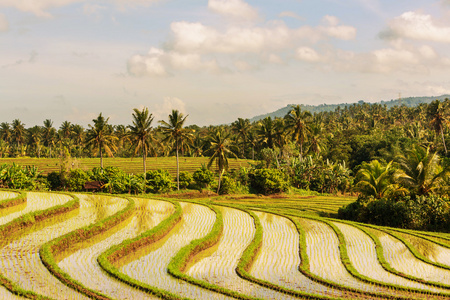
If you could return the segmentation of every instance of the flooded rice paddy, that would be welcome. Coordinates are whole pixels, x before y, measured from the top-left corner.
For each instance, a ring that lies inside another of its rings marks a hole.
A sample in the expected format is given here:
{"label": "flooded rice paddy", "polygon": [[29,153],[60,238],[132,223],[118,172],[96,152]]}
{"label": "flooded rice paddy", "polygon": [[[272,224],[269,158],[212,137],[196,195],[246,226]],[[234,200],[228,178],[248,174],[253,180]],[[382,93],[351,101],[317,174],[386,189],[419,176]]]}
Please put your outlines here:
{"label": "flooded rice paddy", "polygon": [[[249,274],[254,277],[287,289],[333,298],[372,299],[376,293],[389,294],[397,296],[426,299],[434,296],[393,289],[362,281],[348,272],[341,259],[338,236],[330,226],[317,220],[297,218],[306,235],[305,249],[309,260],[310,272],[328,284],[320,283],[300,272],[300,236],[294,223],[284,216],[254,211],[261,224],[263,234],[261,246],[254,255]],[[79,194],[80,208],[38,223],[3,241],[0,245],[0,274],[24,290],[33,292],[50,299],[88,299],[88,297],[65,285],[53,276],[43,264],[38,252],[42,245],[60,236],[101,221],[118,213],[129,204],[128,200],[119,196],[89,195]],[[97,258],[112,246],[133,238],[155,227],[174,213],[175,207],[172,203],[160,200],[133,198],[135,205],[131,216],[113,227],[94,237],[73,245],[57,256],[59,267],[72,278],[89,289],[100,293],[111,299],[157,299],[151,295],[109,276],[97,263]],[[182,280],[171,277],[166,269],[170,261],[181,249],[192,241],[206,236],[211,231],[216,218],[214,211],[204,205],[180,201],[183,217],[162,239],[128,254],[116,264],[120,272],[140,282],[188,299],[233,299],[228,296],[202,288]],[[238,209],[217,206],[223,217],[223,231],[216,245],[195,255],[184,272],[191,277],[241,294],[254,299],[299,299],[293,296],[267,288],[239,277],[235,270],[244,251],[256,235],[255,224],[250,214]],[[384,270],[377,258],[374,241],[365,233],[354,226],[338,222],[332,222],[343,234],[348,255],[353,266],[361,274],[374,281],[427,291],[448,293],[450,290],[411,280]],[[370,229],[380,240],[384,256],[391,267],[399,272],[425,280],[450,285],[450,271],[422,261],[415,257],[402,241],[382,231]],[[72,196],[61,194],[28,192],[26,204],[0,211],[0,225],[6,224],[19,217],[72,201]],[[450,250],[431,241],[404,233],[396,233],[430,261],[446,265],[450,265]],[[0,299],[25,299],[11,293],[6,287],[0,285]],[[18,193],[0,191],[0,200],[17,197]],[[351,291],[336,288],[340,285],[355,290]]]}

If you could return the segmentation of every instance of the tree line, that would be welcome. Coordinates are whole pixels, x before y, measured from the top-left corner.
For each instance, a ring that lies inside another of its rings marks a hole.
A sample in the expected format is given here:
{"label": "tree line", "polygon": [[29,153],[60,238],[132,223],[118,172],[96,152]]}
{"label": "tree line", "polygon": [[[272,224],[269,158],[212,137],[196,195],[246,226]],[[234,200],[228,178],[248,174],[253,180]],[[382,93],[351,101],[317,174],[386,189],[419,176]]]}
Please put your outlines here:
{"label": "tree line", "polygon": [[[380,216],[386,215],[386,211],[374,212],[374,208],[401,207],[400,203],[410,203],[401,208],[438,205],[443,212],[448,211],[450,157],[447,146],[450,141],[450,99],[421,104],[415,107],[397,106],[389,108],[384,104],[356,103],[343,108],[338,107],[332,112],[311,113],[296,105],[282,118],[267,117],[257,122],[251,122],[247,119],[239,118],[231,124],[199,127],[195,125],[184,126],[188,116],[174,109],[165,121],[153,122],[154,118],[147,108],[132,110],[132,125],[113,125],[100,113],[87,128],[65,121],[56,129],[50,119],[45,120],[42,126],[27,127],[18,119],[0,124],[0,157],[100,157],[100,170],[103,170],[103,156],[142,157],[143,174],[147,174],[146,156],[175,156],[177,160],[176,189],[186,187],[186,174],[182,173],[180,179],[179,156],[206,156],[211,159],[206,167],[217,166],[217,193],[236,189],[267,193],[283,192],[290,188],[316,191],[322,193],[357,193],[359,197],[357,204],[340,211],[342,217],[370,222],[389,223]],[[228,170],[228,158],[243,158],[255,160],[253,167],[247,170]],[[406,221],[398,226],[413,227],[412,222]],[[437,198],[436,203],[430,204],[433,197]],[[377,220],[369,219],[378,214]],[[378,206],[383,200],[385,205]],[[434,224],[438,221],[428,221]]]}

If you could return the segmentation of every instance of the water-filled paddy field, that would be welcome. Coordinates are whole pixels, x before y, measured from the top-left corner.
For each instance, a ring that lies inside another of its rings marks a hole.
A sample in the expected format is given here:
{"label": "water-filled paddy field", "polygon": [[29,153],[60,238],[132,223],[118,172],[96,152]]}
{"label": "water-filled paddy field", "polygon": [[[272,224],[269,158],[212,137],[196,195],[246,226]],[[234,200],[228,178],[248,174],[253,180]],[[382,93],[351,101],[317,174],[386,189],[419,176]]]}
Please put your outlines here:
{"label": "water-filled paddy field", "polygon": [[[450,299],[450,243],[446,235],[398,230],[345,222],[324,217],[333,213],[345,198],[333,197],[310,197],[302,199],[282,198],[225,198],[179,199],[81,194],[74,195],[54,193],[28,192],[24,202],[0,210],[0,233],[3,238],[0,244],[0,299],[245,299]],[[13,199],[21,193],[14,191],[0,191],[0,201]]]}

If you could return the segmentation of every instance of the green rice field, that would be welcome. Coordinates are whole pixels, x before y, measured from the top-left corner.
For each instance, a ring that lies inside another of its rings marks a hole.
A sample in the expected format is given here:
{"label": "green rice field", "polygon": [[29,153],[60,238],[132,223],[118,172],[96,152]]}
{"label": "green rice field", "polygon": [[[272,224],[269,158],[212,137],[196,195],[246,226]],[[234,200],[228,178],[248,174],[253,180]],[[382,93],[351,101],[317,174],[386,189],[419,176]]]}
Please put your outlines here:
{"label": "green rice field", "polygon": [[[25,202],[0,209],[0,299],[267,299],[450,299],[450,238],[445,234],[387,228],[343,221],[331,218],[340,207],[353,201],[353,197],[280,195],[269,197],[251,195],[210,197],[200,193],[197,199],[191,195],[175,194],[170,197],[91,194],[78,194],[26,192]],[[16,191],[1,190],[0,197],[2,203],[15,203],[13,199],[24,196]]]}
{"label": "green rice field", "polygon": [[[62,161],[57,158],[0,158],[0,165],[5,164],[14,164],[22,166],[35,166],[44,174],[61,170]],[[142,158],[111,158],[107,157],[102,159],[104,167],[117,167],[127,173],[138,174],[143,173],[143,163]],[[167,170],[171,175],[176,175],[176,157],[151,157],[146,159],[147,170],[155,170],[160,169]],[[206,165],[208,162],[208,157],[179,157],[180,171],[187,171],[191,173],[200,168],[202,164]],[[100,158],[72,158],[67,163],[67,168],[79,168],[85,170],[91,170],[92,168],[100,166]],[[229,169],[238,169],[241,167],[248,167],[252,160],[234,159],[229,159]]]}

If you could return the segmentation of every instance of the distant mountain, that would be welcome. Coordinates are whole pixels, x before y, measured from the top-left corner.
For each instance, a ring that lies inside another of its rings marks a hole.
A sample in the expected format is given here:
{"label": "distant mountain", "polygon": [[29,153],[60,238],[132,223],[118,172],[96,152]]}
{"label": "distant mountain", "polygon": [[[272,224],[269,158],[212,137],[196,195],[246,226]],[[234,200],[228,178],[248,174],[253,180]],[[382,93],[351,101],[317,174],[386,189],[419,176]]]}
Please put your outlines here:
{"label": "distant mountain", "polygon": [[[406,98],[387,101],[376,102],[387,106],[387,108],[404,105],[408,107],[413,107],[417,106],[422,103],[429,103],[437,99],[442,101],[446,98],[450,98],[450,94],[446,94],[446,95],[426,97],[410,97]],[[300,104],[302,110],[310,111],[312,114],[317,113],[330,111],[334,111],[337,107],[341,107],[341,109],[347,106],[351,106],[356,103],[344,103],[342,104],[322,104],[317,106]],[[270,113],[265,114],[256,116],[250,119],[250,122],[255,122],[263,119],[270,116],[272,119],[276,117],[283,118],[296,104],[289,104],[287,106]],[[362,103],[374,104],[361,100],[356,104],[364,104]]]}

